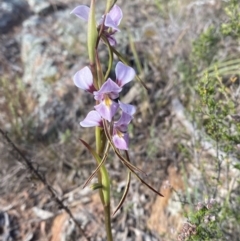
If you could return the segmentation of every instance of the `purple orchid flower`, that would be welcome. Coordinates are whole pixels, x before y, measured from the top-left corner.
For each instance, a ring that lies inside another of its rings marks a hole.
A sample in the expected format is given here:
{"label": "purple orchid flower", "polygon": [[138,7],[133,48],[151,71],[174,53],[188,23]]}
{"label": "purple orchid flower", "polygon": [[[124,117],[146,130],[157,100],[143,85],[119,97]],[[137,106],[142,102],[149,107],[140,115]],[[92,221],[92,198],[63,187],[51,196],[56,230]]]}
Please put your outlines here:
{"label": "purple orchid flower", "polygon": [[132,116],[124,112],[123,112],[119,120],[115,123],[114,122],[113,131],[113,135],[112,139],[114,144],[116,148],[123,150],[128,150],[129,142],[129,136],[127,132],[128,125],[131,121],[133,118]]}
{"label": "purple orchid flower", "polygon": [[101,87],[97,92],[95,88],[93,82],[93,76],[89,68],[85,67],[76,73],[73,78],[74,83],[77,87],[89,92],[93,93],[95,100],[99,101],[99,104],[95,106],[96,111],[100,114],[101,117],[111,122],[113,117],[116,113],[119,107],[123,110],[122,111],[131,116],[135,113],[135,107],[131,105],[121,103],[121,102],[116,103],[115,99],[119,98],[119,94],[122,90],[122,87],[133,79],[135,75],[134,69],[130,67],[125,65],[121,62],[118,62],[115,69],[116,77],[116,82],[115,82],[109,78]]}
{"label": "purple orchid flower", "polygon": [[[95,100],[101,101],[99,105],[95,106],[95,108],[99,113],[102,117],[110,122],[117,111],[119,106],[119,103],[115,102],[114,100],[118,98],[123,86],[129,82],[134,78],[135,74],[135,73],[134,69],[130,67],[125,65],[121,62],[118,62],[116,66],[115,72],[116,74],[116,82],[113,81],[109,78],[101,87],[98,91],[93,92]],[[126,105],[120,102],[121,109],[125,109],[125,111],[123,110],[125,112],[131,115],[135,112],[133,107],[130,105]]]}
{"label": "purple orchid flower", "polygon": [[95,108],[99,113],[102,117],[110,122],[117,111],[119,106],[119,104],[113,100],[119,97],[119,93],[121,92],[122,88],[120,87],[113,81],[109,78],[102,86],[98,91],[93,92],[95,100],[101,101],[100,102],[100,104],[96,105]]}
{"label": "purple orchid flower", "polygon": [[[116,40],[113,36],[116,32],[120,31],[118,27],[121,21],[123,15],[122,12],[121,8],[116,5],[115,4],[106,16],[104,24],[104,31],[103,33],[107,38],[111,46],[115,46],[117,44]],[[80,5],[73,9],[71,13],[75,14],[78,17],[83,20],[88,21],[89,11],[90,13],[90,8],[84,5]],[[104,18],[104,15],[98,23],[99,27],[101,25]]]}
{"label": "purple orchid flower", "polygon": [[87,66],[83,68],[76,73],[73,78],[74,84],[79,88],[89,92],[92,93],[95,91],[96,91],[96,89],[93,83],[93,76],[89,67],[87,67]]}
{"label": "purple orchid flower", "polygon": [[121,87],[122,87],[126,84],[130,82],[134,78],[136,74],[134,69],[126,65],[119,61],[116,66],[115,70],[116,78],[116,83]]}
{"label": "purple orchid flower", "polygon": [[98,112],[93,110],[89,112],[84,120],[80,122],[80,125],[83,127],[94,127],[96,126],[103,127],[103,124],[102,119],[99,113]]}
{"label": "purple orchid flower", "polygon": [[121,8],[116,5],[115,4],[106,16],[105,22],[105,26],[109,27],[110,28],[111,28],[116,31],[120,31],[118,27],[119,26],[123,16]]}
{"label": "purple orchid flower", "polygon": [[[113,130],[113,134],[112,139],[114,144],[116,148],[123,150],[128,150],[129,142],[129,136],[127,132],[128,125],[131,121],[133,118],[132,116],[127,114],[128,113],[123,112],[120,118],[117,122],[114,123]],[[101,117],[97,111],[90,111],[84,120],[79,123],[83,127],[94,127],[96,126],[103,127],[103,123]]]}

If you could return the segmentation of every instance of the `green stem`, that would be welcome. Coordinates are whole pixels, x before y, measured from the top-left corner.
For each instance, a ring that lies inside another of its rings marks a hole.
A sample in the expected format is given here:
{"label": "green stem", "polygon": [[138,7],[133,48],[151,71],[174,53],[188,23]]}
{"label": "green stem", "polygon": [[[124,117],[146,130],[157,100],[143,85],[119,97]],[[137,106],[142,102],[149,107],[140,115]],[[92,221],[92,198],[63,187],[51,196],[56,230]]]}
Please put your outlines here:
{"label": "green stem", "polygon": [[[99,189],[99,194],[104,208],[105,224],[106,231],[107,235],[107,241],[113,241],[112,236],[111,226],[110,197],[110,181],[108,173],[104,164],[100,168],[98,176],[98,180],[102,187],[103,188]],[[103,128],[96,127],[95,131],[96,143],[96,151],[100,158],[103,158],[106,144],[106,136]],[[108,151],[108,148],[106,148],[106,151]],[[101,160],[99,160],[98,163],[99,164]]]}
{"label": "green stem", "polygon": [[110,9],[112,4],[112,0],[107,0],[106,8],[105,13],[106,15],[108,13]]}
{"label": "green stem", "polygon": [[111,222],[110,207],[110,202],[108,205],[104,207],[105,221],[105,226],[107,234],[107,240],[109,241],[113,241],[111,227]]}

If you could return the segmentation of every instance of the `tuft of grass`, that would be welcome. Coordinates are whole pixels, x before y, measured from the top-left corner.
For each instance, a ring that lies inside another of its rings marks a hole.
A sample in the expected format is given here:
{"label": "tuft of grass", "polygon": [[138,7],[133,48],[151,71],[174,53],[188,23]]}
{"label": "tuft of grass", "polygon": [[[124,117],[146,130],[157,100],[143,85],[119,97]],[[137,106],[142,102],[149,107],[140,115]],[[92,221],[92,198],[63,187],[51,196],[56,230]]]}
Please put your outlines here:
{"label": "tuft of grass", "polygon": [[2,96],[3,100],[1,104],[2,114],[4,119],[4,123],[8,123],[6,128],[9,130],[16,140],[25,141],[27,142],[31,140],[31,132],[33,124],[33,120],[29,116],[35,101],[31,100],[30,103],[27,95],[28,91],[26,86],[25,86],[20,78],[16,78],[14,82],[9,79],[3,76],[0,80],[0,92]]}

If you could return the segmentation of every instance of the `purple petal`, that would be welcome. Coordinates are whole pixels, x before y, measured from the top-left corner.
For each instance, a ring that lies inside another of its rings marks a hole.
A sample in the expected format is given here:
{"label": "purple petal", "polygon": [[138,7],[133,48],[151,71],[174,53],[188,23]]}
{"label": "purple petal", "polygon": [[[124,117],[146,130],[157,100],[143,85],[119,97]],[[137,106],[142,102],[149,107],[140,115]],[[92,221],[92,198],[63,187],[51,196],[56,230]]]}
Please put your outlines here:
{"label": "purple petal", "polygon": [[87,91],[91,93],[92,93],[96,90],[93,84],[93,77],[91,72],[89,68],[87,66],[83,68],[76,73],[73,78],[74,83],[77,87]]}
{"label": "purple petal", "polygon": [[122,88],[120,87],[113,81],[109,78],[101,87],[98,91],[93,92],[95,100],[103,100],[105,95],[108,95],[111,99],[115,99],[119,97],[119,92],[121,92]]}
{"label": "purple petal", "polygon": [[125,104],[119,101],[118,102],[121,110],[129,115],[133,116],[134,115],[136,111],[136,107],[132,105],[128,104]]}
{"label": "purple petal", "polygon": [[115,38],[111,35],[110,35],[108,36],[107,37],[107,38],[109,42],[110,45],[112,46],[116,46],[117,44],[117,42]]}
{"label": "purple petal", "polygon": [[129,137],[127,133],[116,132],[113,136],[113,142],[116,148],[123,150],[128,150],[129,142]]}
{"label": "purple petal", "polygon": [[114,123],[114,128],[115,130],[119,130],[121,132],[127,132],[128,125],[131,121],[133,118],[132,116],[127,114],[128,113],[123,112],[120,118],[117,122]]}
{"label": "purple petal", "polygon": [[94,111],[90,111],[84,120],[80,122],[80,125],[83,127],[91,127],[98,126],[102,127],[103,125],[102,120],[100,114],[96,111],[92,110]]}
{"label": "purple petal", "polygon": [[116,5],[114,5],[112,9],[110,11],[106,16],[105,22],[105,26],[109,27],[115,30],[119,31],[118,26],[120,23],[123,15],[122,12],[121,8]]}
{"label": "purple petal", "polygon": [[101,116],[103,118],[111,122],[111,121],[113,117],[116,113],[118,109],[119,105],[119,104],[115,102],[108,98],[104,100],[98,105],[94,106],[94,107]]}
{"label": "purple petal", "polygon": [[135,70],[132,68],[123,64],[122,62],[118,62],[115,69],[116,75],[116,83],[121,87],[128,83],[129,82],[134,78],[136,74],[135,75]]}
{"label": "purple petal", "polygon": [[73,14],[71,13],[75,14],[75,15],[83,20],[88,21],[89,11],[90,13],[90,8],[84,5],[79,5],[81,6],[78,6],[72,10],[73,11],[69,14]]}

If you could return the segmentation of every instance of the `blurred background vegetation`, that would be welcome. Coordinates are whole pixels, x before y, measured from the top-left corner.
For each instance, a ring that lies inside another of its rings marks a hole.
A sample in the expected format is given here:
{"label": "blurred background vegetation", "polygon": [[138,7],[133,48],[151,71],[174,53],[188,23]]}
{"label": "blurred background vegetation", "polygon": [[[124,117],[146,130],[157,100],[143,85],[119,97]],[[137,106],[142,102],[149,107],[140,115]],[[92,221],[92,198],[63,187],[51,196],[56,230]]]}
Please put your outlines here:
{"label": "blurred background vegetation", "polygon": [[[240,4],[238,0],[135,0],[131,1],[120,0],[116,3],[122,8],[124,15],[121,25],[121,32],[117,34],[118,49],[128,60],[148,87],[147,93],[137,81],[129,85],[122,98],[124,102],[136,105],[138,110],[130,127],[131,146],[130,155],[132,163],[148,173],[147,181],[164,194],[164,198],[157,197],[136,180],[132,181],[130,191],[123,207],[113,220],[114,240],[239,240],[240,232],[239,192],[240,172],[239,156],[240,152],[240,57]],[[71,78],[75,72],[88,63],[86,48],[86,26],[81,20],[69,14],[74,7],[80,4],[89,4],[88,0],[78,1],[74,0],[58,1],[43,0],[39,1],[29,0],[3,0],[0,4],[0,121],[1,127],[52,186],[57,194],[71,210],[88,234],[91,240],[105,240],[101,206],[94,192],[87,188],[82,191],[81,186],[94,169],[95,163],[90,155],[78,141],[80,137],[93,145],[94,141],[94,133],[79,126],[79,121],[82,120],[93,104],[91,97],[75,89]],[[22,160],[6,141],[4,137],[0,135],[0,231],[0,237],[10,237],[2,240],[83,240],[74,224],[70,224],[47,191],[45,186],[24,166]],[[107,164],[112,180],[113,207],[117,205],[126,182],[126,169],[113,154]],[[99,51],[101,60],[106,63],[108,57],[106,47],[102,44]],[[101,16],[104,10],[105,1],[97,1],[97,15]]]}

